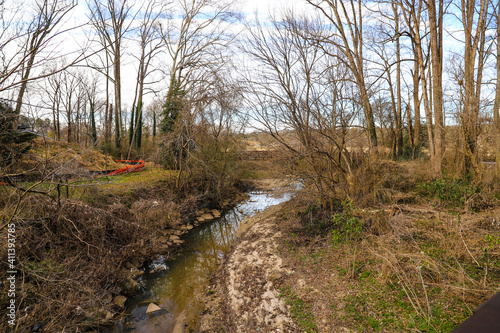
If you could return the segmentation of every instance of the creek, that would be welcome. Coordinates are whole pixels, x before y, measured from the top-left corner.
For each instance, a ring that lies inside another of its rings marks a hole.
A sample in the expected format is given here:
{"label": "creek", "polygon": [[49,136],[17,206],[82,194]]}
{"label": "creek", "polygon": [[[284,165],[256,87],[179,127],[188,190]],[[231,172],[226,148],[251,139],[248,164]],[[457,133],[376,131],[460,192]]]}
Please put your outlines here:
{"label": "creek", "polygon": [[[182,253],[171,260],[159,259],[152,263],[140,280],[141,288],[134,297],[128,300],[125,318],[108,332],[116,333],[129,332],[189,332],[195,330],[203,309],[205,295],[210,292],[210,279],[217,269],[236,238],[236,232],[244,219],[275,205],[290,200],[294,193],[293,189],[284,190],[278,192],[255,192],[249,193],[249,199],[228,210],[222,217],[201,225],[182,237],[184,241]],[[146,310],[151,302],[157,305],[162,309],[147,315]],[[164,269],[156,273],[147,273],[156,269],[159,265]]]}

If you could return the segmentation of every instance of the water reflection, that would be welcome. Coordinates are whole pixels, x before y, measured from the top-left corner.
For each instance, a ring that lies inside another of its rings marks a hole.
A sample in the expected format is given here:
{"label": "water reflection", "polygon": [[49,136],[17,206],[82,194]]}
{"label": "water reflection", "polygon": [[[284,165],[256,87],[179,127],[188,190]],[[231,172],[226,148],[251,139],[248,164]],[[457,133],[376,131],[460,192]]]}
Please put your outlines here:
{"label": "water reflection", "polygon": [[[289,190],[280,194],[259,192],[251,193],[249,200],[236,206],[222,217],[193,230],[190,234],[185,237],[184,250],[175,260],[166,262],[156,262],[166,266],[166,270],[153,274],[145,274],[142,281],[144,288],[132,299],[128,303],[128,315],[123,322],[119,323],[111,332],[170,332],[175,331],[183,332],[186,328],[195,327],[202,308],[202,297],[207,291],[210,278],[218,267],[224,255],[229,249],[236,236],[236,231],[244,218],[251,216],[272,206],[290,199],[293,193]],[[163,310],[153,314],[146,314],[147,307],[152,301]]]}

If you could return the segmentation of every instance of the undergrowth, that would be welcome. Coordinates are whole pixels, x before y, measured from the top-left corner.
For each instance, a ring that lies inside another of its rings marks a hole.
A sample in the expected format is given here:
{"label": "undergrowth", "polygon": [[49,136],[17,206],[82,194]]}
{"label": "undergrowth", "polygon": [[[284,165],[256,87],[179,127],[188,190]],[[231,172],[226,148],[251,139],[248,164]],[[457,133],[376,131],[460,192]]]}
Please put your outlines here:
{"label": "undergrowth", "polygon": [[[403,167],[401,167],[378,184],[375,192],[386,194],[377,197],[365,189],[352,200],[348,197],[332,212],[323,211],[306,192],[290,203],[290,210],[282,209],[280,225],[285,236],[282,249],[286,265],[294,268],[303,281],[307,281],[306,289],[318,290],[315,306],[309,309],[319,331],[327,331],[333,327],[345,327],[362,332],[400,332],[405,331],[450,332],[467,319],[476,308],[496,292],[500,283],[500,209],[492,191],[484,191],[483,186],[464,180],[441,178],[426,181],[420,177],[411,178]],[[405,196],[414,195],[414,200],[401,203],[393,198],[402,197],[402,188]],[[439,200],[439,204],[428,204],[430,198]],[[294,283],[292,278],[288,283],[294,291]],[[376,206],[374,199],[381,199]],[[329,311],[319,310],[327,306]],[[371,179],[367,174],[364,179]]]}
{"label": "undergrowth", "polygon": [[445,177],[435,179],[429,182],[421,183],[419,185],[423,195],[428,195],[440,200],[441,203],[451,207],[459,207],[463,208],[467,200],[474,194],[479,192],[480,188],[476,185],[465,179],[452,179]]}

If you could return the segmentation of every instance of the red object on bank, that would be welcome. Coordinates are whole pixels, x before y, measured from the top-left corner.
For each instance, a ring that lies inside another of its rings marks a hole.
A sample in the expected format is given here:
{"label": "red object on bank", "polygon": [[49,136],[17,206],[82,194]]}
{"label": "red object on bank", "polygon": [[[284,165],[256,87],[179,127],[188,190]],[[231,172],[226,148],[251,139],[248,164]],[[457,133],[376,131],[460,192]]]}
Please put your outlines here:
{"label": "red object on bank", "polygon": [[142,160],[116,160],[116,162],[122,163],[126,163],[131,164],[116,170],[108,174],[108,176],[118,175],[125,174],[133,172],[135,172],[143,170],[145,166],[145,162],[141,159]]}

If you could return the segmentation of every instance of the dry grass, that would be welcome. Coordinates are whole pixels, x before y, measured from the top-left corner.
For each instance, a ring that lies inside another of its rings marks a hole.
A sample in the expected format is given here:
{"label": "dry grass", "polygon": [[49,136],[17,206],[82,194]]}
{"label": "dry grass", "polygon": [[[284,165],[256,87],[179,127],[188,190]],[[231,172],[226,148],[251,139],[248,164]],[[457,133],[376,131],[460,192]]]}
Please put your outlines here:
{"label": "dry grass", "polygon": [[[120,310],[111,303],[113,297],[120,292],[120,280],[124,278],[119,268],[122,262],[134,255],[134,251],[142,247],[148,249],[147,244],[138,244],[148,230],[131,219],[121,219],[113,209],[106,210],[92,207],[73,200],[64,200],[59,203],[42,196],[30,196],[22,204],[22,213],[16,217],[16,266],[19,272],[17,286],[18,332],[28,331],[38,322],[42,322],[46,332],[64,331],[64,327],[81,327],[94,326],[106,321],[113,314]],[[6,260],[6,247],[2,247],[1,252],[2,263]],[[3,290],[1,294],[4,302],[7,294]]]}
{"label": "dry grass", "polygon": [[107,155],[102,154],[101,152],[94,148],[83,149],[75,143],[69,143],[52,140],[45,140],[38,138],[33,141],[31,155],[26,156],[34,160],[41,161],[48,161],[48,164],[54,168],[64,166],[64,168],[68,170],[83,169],[90,171],[98,171],[115,170],[123,166],[119,163],[115,162],[113,158]]}
{"label": "dry grass", "polygon": [[[80,186],[69,189],[69,199],[30,194],[19,202],[21,191],[8,187],[0,187],[0,220],[2,224],[14,215],[13,221],[16,225],[16,252],[18,275],[16,300],[18,308],[17,320],[19,332],[28,332],[38,322],[42,323],[45,332],[73,331],[99,327],[107,323],[122,310],[112,303],[113,297],[130,291],[131,282],[123,267],[126,262],[137,256],[144,260],[166,250],[160,236],[179,227],[185,218],[179,196],[161,182],[166,173],[149,169],[139,178],[140,173],[120,177],[117,184]],[[1,233],[0,259],[2,263],[1,280],[5,281],[7,254],[6,228]],[[0,304],[7,302],[7,284],[0,286]],[[190,212],[203,200],[191,200]],[[0,331],[7,331],[6,321],[1,321]],[[0,310],[0,316],[6,316],[6,307]],[[15,214],[18,201],[20,205]]]}
{"label": "dry grass", "polygon": [[[322,211],[313,197],[301,195],[282,212],[281,223],[285,236],[280,247],[287,265],[296,272],[281,283],[282,287],[307,304],[314,318],[315,329],[309,331],[323,332],[337,330],[342,327],[364,332],[377,331],[391,332],[414,331],[449,332],[466,319],[478,305],[497,292],[500,276],[500,208],[491,191],[479,192],[481,199],[474,199],[474,194],[461,208],[427,196],[419,189],[418,182],[426,180],[424,165],[413,163],[376,162],[364,167],[364,171],[371,170],[375,175],[359,174],[359,193],[353,207],[332,213]],[[489,203],[474,208],[467,205],[474,200]],[[373,186],[375,193],[364,192],[368,186]],[[357,222],[363,227],[359,231],[355,228]],[[345,224],[331,223],[341,219]]]}

